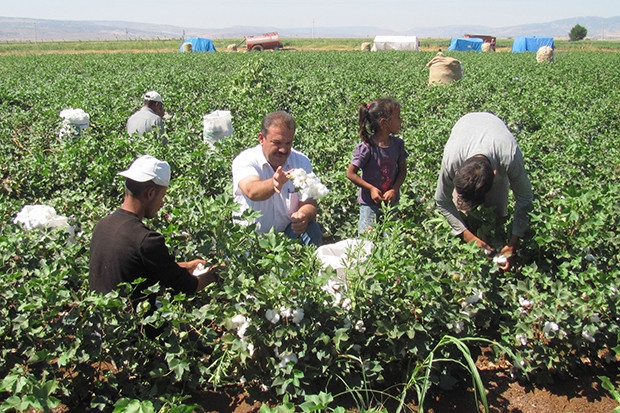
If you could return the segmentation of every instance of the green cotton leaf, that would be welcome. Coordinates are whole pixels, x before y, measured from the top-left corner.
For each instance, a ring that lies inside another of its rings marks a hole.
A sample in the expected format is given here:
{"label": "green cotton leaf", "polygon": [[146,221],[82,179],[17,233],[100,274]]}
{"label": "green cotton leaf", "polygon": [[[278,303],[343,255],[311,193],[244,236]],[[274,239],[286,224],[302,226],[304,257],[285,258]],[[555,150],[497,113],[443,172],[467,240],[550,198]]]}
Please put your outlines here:
{"label": "green cotton leaf", "polygon": [[340,342],[345,342],[349,340],[349,336],[347,333],[347,329],[343,328],[336,330],[335,335],[334,333],[333,341],[336,347],[340,347]]}
{"label": "green cotton leaf", "polygon": [[189,406],[184,404],[183,405],[177,406],[172,407],[168,412],[169,413],[192,413],[200,409],[200,405],[193,405]]}
{"label": "green cotton leaf", "polygon": [[126,399],[121,399],[114,404],[115,408],[112,413],[155,413],[155,409],[153,403],[150,401],[142,401],[134,399],[132,400],[124,398]]}
{"label": "green cotton leaf", "polygon": [[0,383],[0,392],[7,392],[20,393],[22,389],[27,383],[27,379],[19,374],[10,374],[5,377]]}
{"label": "green cotton leaf", "polygon": [[171,359],[168,363],[170,370],[174,372],[176,380],[179,381],[182,379],[184,372],[189,371],[189,364],[187,361],[176,358]]}

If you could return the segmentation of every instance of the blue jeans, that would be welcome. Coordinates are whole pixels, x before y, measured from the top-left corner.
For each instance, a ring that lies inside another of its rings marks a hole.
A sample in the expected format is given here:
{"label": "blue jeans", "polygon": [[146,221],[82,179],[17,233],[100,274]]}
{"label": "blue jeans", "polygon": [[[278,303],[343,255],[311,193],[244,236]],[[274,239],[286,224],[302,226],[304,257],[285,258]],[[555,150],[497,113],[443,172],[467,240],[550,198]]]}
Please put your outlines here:
{"label": "blue jeans", "polygon": [[373,206],[361,204],[360,207],[360,215],[358,223],[358,234],[360,235],[366,232],[373,227],[377,220],[381,218],[382,214],[378,206]]}
{"label": "blue jeans", "polygon": [[287,236],[292,239],[299,239],[306,246],[310,245],[314,245],[318,247],[322,245],[322,232],[317,222],[312,220],[309,224],[305,232],[301,234],[296,234],[292,229],[292,224],[289,224],[284,231]]}

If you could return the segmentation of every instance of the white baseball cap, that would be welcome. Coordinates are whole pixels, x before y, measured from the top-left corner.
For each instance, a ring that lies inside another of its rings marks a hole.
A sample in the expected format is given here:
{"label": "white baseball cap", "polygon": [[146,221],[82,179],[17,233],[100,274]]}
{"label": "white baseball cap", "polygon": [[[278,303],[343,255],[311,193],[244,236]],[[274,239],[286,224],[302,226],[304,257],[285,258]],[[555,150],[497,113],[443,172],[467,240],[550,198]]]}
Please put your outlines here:
{"label": "white baseball cap", "polygon": [[117,173],[120,175],[137,182],[143,182],[152,181],[158,185],[168,187],[170,180],[170,165],[165,161],[161,161],[149,155],[143,155],[135,160],[127,170]]}
{"label": "white baseball cap", "polygon": [[146,101],[150,101],[163,102],[161,95],[158,92],[154,91],[148,91],[144,94],[143,99]]}

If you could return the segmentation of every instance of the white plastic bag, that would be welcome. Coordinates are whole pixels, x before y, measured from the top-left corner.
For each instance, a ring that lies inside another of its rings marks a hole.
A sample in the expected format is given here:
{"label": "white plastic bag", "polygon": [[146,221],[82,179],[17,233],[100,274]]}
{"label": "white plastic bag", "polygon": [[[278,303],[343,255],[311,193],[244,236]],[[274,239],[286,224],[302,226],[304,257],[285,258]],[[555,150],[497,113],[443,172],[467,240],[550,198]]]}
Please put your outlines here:
{"label": "white plastic bag", "polygon": [[82,131],[90,126],[90,118],[88,113],[81,109],[68,108],[61,111],[59,115],[63,119],[59,133],[59,138],[68,137],[76,137],[80,136]]}
{"label": "white plastic bag", "polygon": [[346,239],[339,242],[332,244],[323,245],[318,248],[315,253],[324,267],[330,267],[337,271],[338,278],[344,279],[344,269],[354,267],[365,261],[370,254],[374,246],[372,242],[368,241],[364,241],[357,239]]}
{"label": "white plastic bag", "polygon": [[224,137],[232,135],[233,131],[231,115],[230,111],[222,110],[217,110],[203,116],[204,123],[203,136],[204,143],[211,145]]}
{"label": "white plastic bag", "polygon": [[25,205],[17,215],[14,220],[14,223],[19,223],[23,225],[27,231],[36,228],[47,228],[60,227],[58,228],[68,227],[67,217],[63,216],[57,216],[54,208],[46,205]]}

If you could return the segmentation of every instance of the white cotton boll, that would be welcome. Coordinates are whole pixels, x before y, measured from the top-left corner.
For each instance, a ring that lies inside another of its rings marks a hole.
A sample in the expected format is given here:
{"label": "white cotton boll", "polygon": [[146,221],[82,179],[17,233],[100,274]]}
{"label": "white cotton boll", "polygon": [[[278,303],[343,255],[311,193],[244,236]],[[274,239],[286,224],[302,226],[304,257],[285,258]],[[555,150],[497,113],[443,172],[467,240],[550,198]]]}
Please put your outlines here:
{"label": "white cotton boll", "polygon": [[301,194],[301,201],[305,201],[311,198],[317,200],[328,194],[329,190],[322,184],[317,176],[313,173],[306,174],[305,170],[298,168],[292,170],[287,173],[287,178],[292,181],[295,187]]}
{"label": "white cotton boll", "polygon": [[524,346],[527,345],[528,341],[527,336],[523,334],[517,334],[516,336],[517,342]]}
{"label": "white cotton boll", "polygon": [[266,319],[272,323],[272,324],[276,324],[280,319],[280,315],[277,310],[273,309],[271,309],[266,311]]}
{"label": "white cotton boll", "polygon": [[289,308],[282,306],[280,309],[280,315],[284,318],[289,318],[292,316],[293,312],[293,310]]}
{"label": "white cotton boll", "polygon": [[253,343],[248,343],[247,348],[248,352],[251,358],[254,354],[255,350],[255,345],[254,347]]}
{"label": "white cotton boll", "polygon": [[297,356],[294,354],[282,354],[277,357],[279,357],[281,361],[280,361],[279,365],[281,368],[285,368],[289,363],[296,364],[298,360]]}
{"label": "white cotton boll", "polygon": [[342,308],[346,310],[350,310],[352,306],[352,304],[351,299],[347,298],[342,302]]}
{"label": "white cotton boll", "polygon": [[237,334],[239,338],[243,339],[246,331],[250,324],[249,320],[244,316],[240,314],[238,314],[232,318],[231,322],[233,325],[237,330]]}
{"label": "white cotton boll", "polygon": [[543,329],[543,333],[544,331],[545,335],[549,335],[550,332],[557,332],[559,329],[559,325],[554,322],[547,321],[544,326]]}
{"label": "white cotton boll", "polygon": [[453,329],[456,334],[460,334],[464,329],[464,322],[460,321],[455,323],[454,322]]}
{"label": "white cotton boll", "polygon": [[588,341],[592,343],[596,342],[595,341],[595,339],[588,330],[584,329],[582,332],[582,337]]}
{"label": "white cotton boll", "polygon": [[534,302],[526,299],[522,297],[519,298],[519,303],[521,307],[525,308],[529,308],[533,306],[534,304]]}
{"label": "white cotton boll", "polygon": [[297,308],[297,309],[293,311],[292,315],[293,315],[292,321],[296,324],[298,324],[303,320],[304,316],[304,312],[303,308]]}
{"label": "white cotton boll", "polygon": [[591,316],[590,318],[590,322],[594,323],[598,323],[600,322],[600,318],[598,314]]}
{"label": "white cotton boll", "polygon": [[500,255],[495,257],[494,256],[493,260],[496,264],[500,265],[504,265],[507,263],[508,257],[504,255]]}
{"label": "white cotton boll", "polygon": [[360,320],[356,322],[355,326],[355,330],[359,332],[363,333],[366,331],[366,327],[364,326],[364,322],[361,320]]}
{"label": "white cotton boll", "polygon": [[466,302],[469,304],[474,304],[481,300],[483,297],[483,293],[481,292],[478,293],[470,296],[466,299]]}

